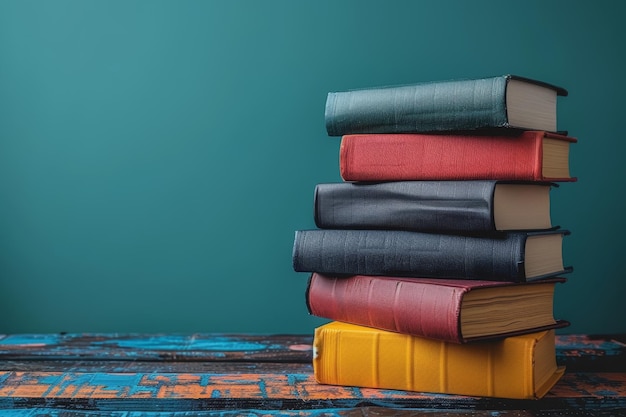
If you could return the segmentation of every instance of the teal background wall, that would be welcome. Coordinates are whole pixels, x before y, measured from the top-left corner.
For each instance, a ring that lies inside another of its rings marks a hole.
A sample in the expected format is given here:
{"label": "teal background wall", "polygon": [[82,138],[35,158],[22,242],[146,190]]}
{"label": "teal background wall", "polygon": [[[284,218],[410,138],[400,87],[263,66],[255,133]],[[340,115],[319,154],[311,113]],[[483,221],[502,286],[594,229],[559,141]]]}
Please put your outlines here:
{"label": "teal background wall", "polygon": [[470,1],[434,0],[410,1],[133,1],[0,1],[0,332],[73,332],[138,331],[308,333],[324,321],[308,316],[303,298],[307,274],[294,273],[290,264],[294,230],[315,227],[311,216],[314,184],[338,180],[338,138],[327,138],[322,117],[327,92],[354,88],[513,73],[565,86],[571,94],[559,102],[559,127],[579,139],[572,152],[572,172],[580,178],[576,184],[564,184],[553,192],[553,218],[572,232],[565,245],[566,262],[576,269],[557,291],[556,314],[573,322],[568,332],[626,332],[624,253],[626,164],[623,127],[626,65],[623,51],[625,3],[614,1]]}

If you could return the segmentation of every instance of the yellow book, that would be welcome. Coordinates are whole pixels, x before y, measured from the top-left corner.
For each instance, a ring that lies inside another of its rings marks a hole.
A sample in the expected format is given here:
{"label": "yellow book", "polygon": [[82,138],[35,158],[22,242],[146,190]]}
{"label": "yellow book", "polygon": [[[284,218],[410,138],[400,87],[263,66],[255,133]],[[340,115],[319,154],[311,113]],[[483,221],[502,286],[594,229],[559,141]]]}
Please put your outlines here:
{"label": "yellow book", "polygon": [[320,383],[327,384],[452,394],[520,399],[541,398],[549,391],[563,374],[565,368],[556,366],[555,334],[552,330],[511,337],[494,341],[465,344],[456,344],[370,328],[341,322],[332,322],[315,329],[313,366],[316,380]]}

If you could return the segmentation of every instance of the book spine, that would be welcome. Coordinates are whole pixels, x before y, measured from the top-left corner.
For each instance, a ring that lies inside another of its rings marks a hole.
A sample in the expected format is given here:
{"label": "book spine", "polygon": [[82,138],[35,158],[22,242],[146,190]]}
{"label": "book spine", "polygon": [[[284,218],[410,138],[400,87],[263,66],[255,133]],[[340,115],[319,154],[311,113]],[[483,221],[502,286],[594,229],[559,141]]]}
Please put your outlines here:
{"label": "book spine", "polygon": [[459,319],[462,299],[466,292],[463,288],[435,285],[424,283],[369,276],[332,277],[313,273],[309,281],[307,292],[307,305],[311,314],[321,317],[390,331],[458,343],[462,342]]}
{"label": "book spine", "polygon": [[325,274],[412,276],[420,277],[474,279],[518,282],[525,281],[523,254],[526,234],[508,233],[501,238],[473,237],[458,235],[433,234],[407,231],[371,230],[313,229],[296,231],[293,250],[293,269],[298,272],[317,272]]}
{"label": "book spine", "polygon": [[496,232],[493,216],[493,198],[496,181],[394,181],[375,183],[326,183],[316,185],[314,201],[314,217],[317,227],[327,229],[389,229],[423,231],[458,232]]}
{"label": "book spine", "polygon": [[526,399],[536,398],[533,363],[536,340],[542,337],[554,337],[554,331],[536,333],[522,337],[513,337],[495,341],[461,345],[357,326],[341,326],[337,328],[326,325],[316,329],[314,337],[314,375],[319,383],[328,384],[466,395]]}
{"label": "book spine", "polygon": [[498,136],[432,135],[408,134],[382,135],[347,135],[342,138],[340,146],[340,174],[345,181],[389,181],[412,180],[492,180],[555,181],[560,179],[543,178],[541,170],[541,148],[544,132],[528,131],[514,137]]}
{"label": "book spine", "polygon": [[490,127],[500,127],[508,125],[505,105],[506,77],[492,77],[475,80],[460,80],[413,85],[329,93],[326,100],[325,117],[327,132],[331,137],[354,133],[393,133],[462,130],[467,130]]}

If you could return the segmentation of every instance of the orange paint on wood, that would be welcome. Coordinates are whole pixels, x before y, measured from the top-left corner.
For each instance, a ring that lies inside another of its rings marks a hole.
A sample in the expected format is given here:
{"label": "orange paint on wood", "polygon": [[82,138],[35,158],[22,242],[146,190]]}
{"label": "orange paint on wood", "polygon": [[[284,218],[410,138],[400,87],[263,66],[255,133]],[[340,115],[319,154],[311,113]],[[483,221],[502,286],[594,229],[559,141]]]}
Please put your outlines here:
{"label": "orange paint on wood", "polygon": [[[170,399],[231,398],[316,400],[323,399],[351,399],[358,398],[381,399],[410,399],[429,398],[436,394],[370,389],[317,384],[312,375],[304,374],[293,375],[277,374],[244,374],[230,375],[208,374],[149,374],[129,373],[119,374],[43,372],[1,372],[0,397],[9,398],[75,398],[90,399],[99,398],[106,399],[119,398],[134,399],[147,398]],[[567,373],[548,395],[563,398],[602,397],[626,397],[626,373]]]}

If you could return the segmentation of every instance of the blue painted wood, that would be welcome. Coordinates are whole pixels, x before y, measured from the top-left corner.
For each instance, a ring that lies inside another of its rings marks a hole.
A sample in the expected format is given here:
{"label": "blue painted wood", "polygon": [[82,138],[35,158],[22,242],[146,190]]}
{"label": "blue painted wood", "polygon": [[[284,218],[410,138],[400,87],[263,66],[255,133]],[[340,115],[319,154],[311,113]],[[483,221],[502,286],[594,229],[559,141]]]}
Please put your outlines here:
{"label": "blue painted wood", "polygon": [[390,390],[382,390],[317,384],[311,374],[259,373],[242,374],[142,373],[97,373],[0,371],[0,410],[21,407],[45,407],[61,408],[71,406],[83,410],[117,411],[122,407],[126,412],[156,409],[164,411],[194,411],[224,409],[294,409],[345,408],[373,405],[381,407],[418,408],[449,410],[492,410],[549,409],[572,410],[626,409],[626,373],[567,373],[557,385],[541,400],[519,400],[475,397]]}
{"label": "blue painted wood", "polygon": [[622,372],[626,372],[626,335],[559,335],[556,340],[557,360],[559,364],[565,366],[571,370],[582,371],[586,370],[593,371]]}
{"label": "blue painted wood", "polygon": [[234,417],[238,416],[247,417],[269,417],[273,416],[304,417],[383,417],[389,416],[402,417],[536,417],[618,417],[625,414],[609,410],[593,412],[546,410],[539,410],[531,412],[524,410],[499,411],[491,410],[485,411],[459,410],[451,412],[443,412],[435,410],[410,408],[404,409],[376,407],[358,407],[360,408],[301,410],[216,410],[171,412],[157,411],[117,412],[103,413],[99,411],[84,411],[43,408],[8,410],[0,410],[1,416],[6,417],[101,417],[105,416],[110,417]]}
{"label": "blue painted wood", "polygon": [[300,362],[275,362],[225,361],[221,362],[194,360],[177,361],[169,360],[158,361],[100,360],[91,360],[87,357],[73,361],[68,359],[58,360],[51,359],[31,360],[10,360],[6,361],[0,360],[0,369],[19,369],[25,371],[58,372],[139,372],[180,373],[222,373],[226,372],[236,374],[256,372],[261,373],[312,373],[312,364]]}
{"label": "blue painted wood", "polygon": [[19,334],[4,336],[0,341],[0,359],[23,359],[34,358],[75,359],[81,357],[88,357],[94,360],[174,360],[181,361],[188,360],[219,361],[236,360],[310,362],[312,336],[294,335],[276,335],[196,334],[187,335],[177,334],[47,334]]}
{"label": "blue painted wood", "polygon": [[[75,361],[80,358],[96,361],[149,361],[181,363],[187,361],[214,362],[252,362],[311,363],[311,335],[248,335],[226,334],[26,334],[0,336],[0,360],[24,360],[37,359],[66,360]],[[557,340],[557,361],[571,370],[614,371],[626,371],[626,335],[599,336],[577,335],[558,335]]]}

